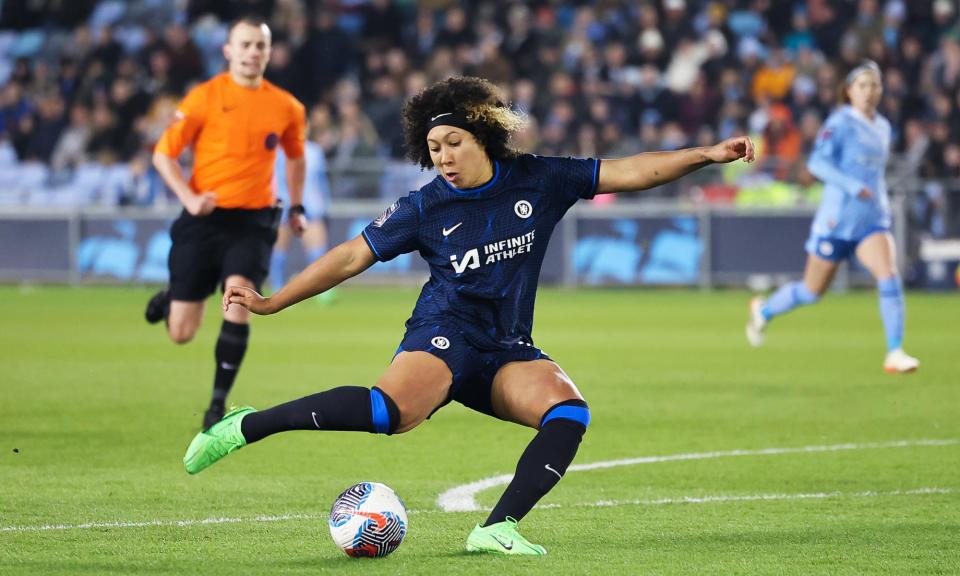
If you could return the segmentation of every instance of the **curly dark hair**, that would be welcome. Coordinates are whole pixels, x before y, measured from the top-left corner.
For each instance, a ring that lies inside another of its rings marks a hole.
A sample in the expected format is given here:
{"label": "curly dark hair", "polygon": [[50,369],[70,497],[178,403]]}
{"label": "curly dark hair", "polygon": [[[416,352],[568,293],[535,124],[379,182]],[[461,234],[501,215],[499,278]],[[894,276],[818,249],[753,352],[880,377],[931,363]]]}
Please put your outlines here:
{"label": "curly dark hair", "polygon": [[405,154],[410,160],[424,168],[432,168],[433,164],[426,141],[429,119],[439,113],[456,110],[464,112],[472,127],[470,131],[491,158],[497,160],[514,158],[520,153],[509,146],[510,136],[526,123],[524,115],[510,109],[500,98],[498,88],[487,80],[475,77],[453,77],[429,86],[407,101],[401,111],[405,138]]}

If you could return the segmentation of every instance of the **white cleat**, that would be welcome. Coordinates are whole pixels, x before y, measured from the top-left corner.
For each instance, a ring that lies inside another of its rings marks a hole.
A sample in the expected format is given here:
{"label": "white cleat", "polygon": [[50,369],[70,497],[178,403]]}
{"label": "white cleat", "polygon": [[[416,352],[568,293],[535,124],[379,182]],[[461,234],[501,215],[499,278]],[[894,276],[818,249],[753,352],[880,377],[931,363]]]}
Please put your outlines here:
{"label": "white cleat", "polygon": [[911,373],[916,371],[919,367],[919,360],[905,353],[901,347],[889,352],[886,356],[884,363],[884,370],[888,373],[894,374],[899,373]]}
{"label": "white cleat", "polygon": [[752,299],[749,304],[749,316],[745,331],[746,337],[751,346],[756,347],[761,346],[764,342],[765,337],[764,332],[768,321],[762,315],[761,310],[764,301],[762,297],[757,296]]}

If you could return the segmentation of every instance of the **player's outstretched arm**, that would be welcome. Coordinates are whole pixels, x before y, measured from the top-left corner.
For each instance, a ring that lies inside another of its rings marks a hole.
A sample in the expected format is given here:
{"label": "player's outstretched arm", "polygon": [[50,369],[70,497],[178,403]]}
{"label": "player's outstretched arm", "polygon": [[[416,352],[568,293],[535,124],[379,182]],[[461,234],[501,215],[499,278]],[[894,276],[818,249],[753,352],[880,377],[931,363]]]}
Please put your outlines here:
{"label": "player's outstretched arm", "polygon": [[362,272],[376,262],[375,256],[362,236],[358,236],[337,246],[311,264],[276,293],[269,297],[263,297],[252,289],[239,286],[229,286],[225,288],[222,305],[225,312],[231,304],[240,305],[257,314],[263,315],[276,313],[292,305],[325,291]]}
{"label": "player's outstretched arm", "polygon": [[611,193],[649,189],[670,182],[698,169],[713,163],[726,163],[740,159],[751,163],[755,159],[753,142],[747,137],[735,137],[708,147],[700,147],[671,151],[643,153],[621,159],[605,160],[601,162],[597,193]]}

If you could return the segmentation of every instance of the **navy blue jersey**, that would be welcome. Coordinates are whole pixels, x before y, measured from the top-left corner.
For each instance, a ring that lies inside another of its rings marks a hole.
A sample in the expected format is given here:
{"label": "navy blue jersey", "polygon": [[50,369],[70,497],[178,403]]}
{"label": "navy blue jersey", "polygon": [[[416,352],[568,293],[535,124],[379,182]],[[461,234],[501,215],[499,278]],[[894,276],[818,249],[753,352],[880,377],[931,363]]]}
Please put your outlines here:
{"label": "navy blue jersey", "polygon": [[488,350],[505,349],[520,343],[530,343],[535,299],[540,270],[550,236],[556,224],[579,198],[593,198],[596,192],[600,162],[592,159],[557,158],[523,155],[513,161],[495,162],[493,179],[485,185],[471,189],[456,189],[439,176],[421,189],[401,198],[364,229],[363,236],[378,260],[387,261],[401,254],[417,250],[430,266],[431,276],[424,286],[412,315],[407,324],[408,329],[431,323],[456,322],[473,346]]}

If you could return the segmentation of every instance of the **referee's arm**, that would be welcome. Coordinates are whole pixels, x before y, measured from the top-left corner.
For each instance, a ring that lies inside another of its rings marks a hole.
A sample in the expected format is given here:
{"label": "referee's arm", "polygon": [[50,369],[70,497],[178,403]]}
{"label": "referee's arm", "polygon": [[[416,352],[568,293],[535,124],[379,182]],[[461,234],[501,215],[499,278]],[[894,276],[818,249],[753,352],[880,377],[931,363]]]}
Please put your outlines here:
{"label": "referee's arm", "polygon": [[155,151],[152,158],[153,165],[161,176],[166,184],[175,194],[190,214],[196,216],[203,216],[212,212],[215,207],[215,194],[211,191],[207,191],[202,194],[195,193],[184,177],[179,161],[159,151]]}
{"label": "referee's arm", "polygon": [[[306,165],[305,155],[292,159],[288,158],[285,167],[287,185],[291,206],[295,206],[302,205],[303,193],[305,183]],[[297,236],[301,235],[306,227],[306,217],[302,214],[291,214],[288,219],[290,227]]]}

